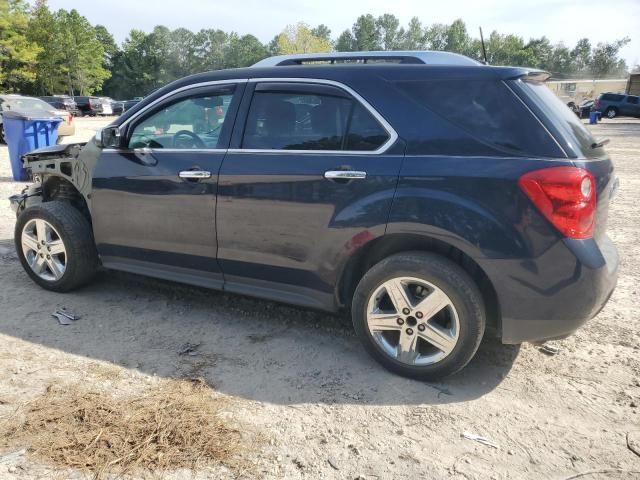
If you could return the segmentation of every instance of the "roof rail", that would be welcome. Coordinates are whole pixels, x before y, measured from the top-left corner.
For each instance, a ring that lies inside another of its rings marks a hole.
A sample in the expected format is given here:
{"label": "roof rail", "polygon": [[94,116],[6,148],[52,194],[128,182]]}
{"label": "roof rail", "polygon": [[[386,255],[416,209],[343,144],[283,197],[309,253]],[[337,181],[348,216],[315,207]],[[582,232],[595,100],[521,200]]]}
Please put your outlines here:
{"label": "roof rail", "polygon": [[364,51],[362,52],[344,52],[316,53],[272,56],[258,62],[252,67],[266,67],[300,65],[312,63],[363,63],[378,63],[382,62],[406,64],[453,65],[483,65],[468,57],[455,53],[439,51]]}

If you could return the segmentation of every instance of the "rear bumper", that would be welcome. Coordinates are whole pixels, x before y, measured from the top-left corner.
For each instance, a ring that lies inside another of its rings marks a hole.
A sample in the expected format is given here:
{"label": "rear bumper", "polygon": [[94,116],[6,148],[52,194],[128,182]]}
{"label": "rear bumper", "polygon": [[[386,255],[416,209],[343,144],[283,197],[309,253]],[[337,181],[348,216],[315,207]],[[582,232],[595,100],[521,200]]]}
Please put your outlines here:
{"label": "rear bumper", "polygon": [[501,313],[501,338],[503,343],[516,344],[527,341],[536,342],[566,337],[574,332],[587,321],[597,315],[607,302],[616,286],[618,271],[618,255],[615,245],[608,237],[604,236],[601,240],[563,240],[536,259],[518,260],[488,260],[481,263],[497,292]]}

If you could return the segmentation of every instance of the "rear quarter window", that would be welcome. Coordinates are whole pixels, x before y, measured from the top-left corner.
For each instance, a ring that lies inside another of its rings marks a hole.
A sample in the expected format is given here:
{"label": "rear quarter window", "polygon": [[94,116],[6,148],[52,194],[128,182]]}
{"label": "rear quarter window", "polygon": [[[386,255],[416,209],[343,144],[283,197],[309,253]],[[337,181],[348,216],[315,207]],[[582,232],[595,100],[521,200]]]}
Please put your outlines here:
{"label": "rear quarter window", "polygon": [[[447,121],[480,144],[477,152],[486,151],[486,146],[501,155],[553,157],[559,154],[557,146],[547,131],[528,109],[502,81],[491,79],[453,79],[441,80],[432,80],[396,82],[397,87],[422,107],[428,109]],[[469,155],[469,144],[466,143],[464,151],[459,152],[451,151],[451,146],[447,146],[447,154]]]}
{"label": "rear quarter window", "polygon": [[605,153],[601,147],[593,148],[595,141],[594,137],[576,115],[568,108],[563,103],[544,83],[536,82],[521,82],[525,92],[532,100],[543,112],[544,116],[555,126],[559,133],[570,147],[575,150],[577,155],[587,158],[597,158],[602,157]]}

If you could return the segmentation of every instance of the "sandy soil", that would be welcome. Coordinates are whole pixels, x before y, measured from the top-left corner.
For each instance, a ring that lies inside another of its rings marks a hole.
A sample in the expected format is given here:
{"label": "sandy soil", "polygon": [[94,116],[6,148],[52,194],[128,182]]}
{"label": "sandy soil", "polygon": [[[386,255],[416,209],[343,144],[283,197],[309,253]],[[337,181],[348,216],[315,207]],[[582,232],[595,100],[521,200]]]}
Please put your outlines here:
{"label": "sandy soil", "polygon": [[[529,344],[518,348],[486,342],[473,362],[460,374],[438,385],[411,381],[387,373],[366,355],[353,334],[348,319],[246,298],[111,272],[101,272],[89,287],[64,296],[39,289],[22,271],[13,248],[14,217],[7,204],[0,211],[0,416],[11,414],[19,404],[42,393],[49,384],[80,381],[87,385],[134,389],[162,377],[204,376],[219,393],[232,399],[233,417],[246,428],[247,448],[240,454],[255,466],[244,475],[250,478],[403,479],[568,479],[579,473],[592,472],[580,479],[640,479],[640,458],[627,448],[627,433],[640,431],[640,320],[636,312],[640,295],[640,121],[620,119],[592,127],[597,136],[612,138],[608,149],[615,162],[622,186],[610,212],[609,231],[618,246],[622,260],[620,284],[605,310],[577,334],[559,343],[561,353],[550,357]],[[81,478],[77,473],[52,469],[21,454],[0,451],[0,478]],[[11,180],[6,146],[0,149],[0,199],[24,188]],[[68,327],[60,326],[50,313],[57,306],[63,306],[83,317]],[[79,118],[77,139],[87,139],[104,120]],[[196,478],[233,478],[237,475],[225,469],[193,471]],[[493,448],[462,437],[463,431],[485,436],[499,447]],[[192,355],[178,354],[186,342],[200,345]],[[184,471],[167,476],[190,479]]]}

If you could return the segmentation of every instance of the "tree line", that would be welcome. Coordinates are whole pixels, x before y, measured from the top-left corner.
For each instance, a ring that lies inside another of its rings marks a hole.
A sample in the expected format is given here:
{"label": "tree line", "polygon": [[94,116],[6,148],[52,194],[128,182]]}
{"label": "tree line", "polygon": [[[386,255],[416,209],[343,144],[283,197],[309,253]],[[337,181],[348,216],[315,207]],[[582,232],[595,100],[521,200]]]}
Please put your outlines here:
{"label": "tree line", "polygon": [[[465,23],[459,19],[449,24],[424,24],[416,16],[404,27],[392,13],[375,17],[369,14],[358,17],[351,28],[334,37],[326,25],[310,26],[303,23],[288,26],[265,45],[252,34],[242,35],[217,29],[202,29],[196,32],[183,28],[172,30],[164,26],[157,26],[149,33],[134,28],[122,44],[118,44],[105,26],[92,24],[75,10],[50,11],[46,0],[38,0],[32,7],[24,0],[0,0],[0,92],[18,92],[37,95],[68,93],[77,95],[99,93],[117,98],[142,96],[171,81],[189,74],[205,71],[248,66],[271,55],[283,54],[339,51],[401,50],[439,50],[459,53],[483,61],[483,52],[480,40],[469,32]],[[571,47],[553,42],[544,36],[527,40],[517,35],[492,31],[485,40],[487,60],[490,64],[536,67],[549,71],[556,78],[624,78],[629,68],[619,55],[620,50],[630,39],[624,38],[594,45],[585,37]]]}

